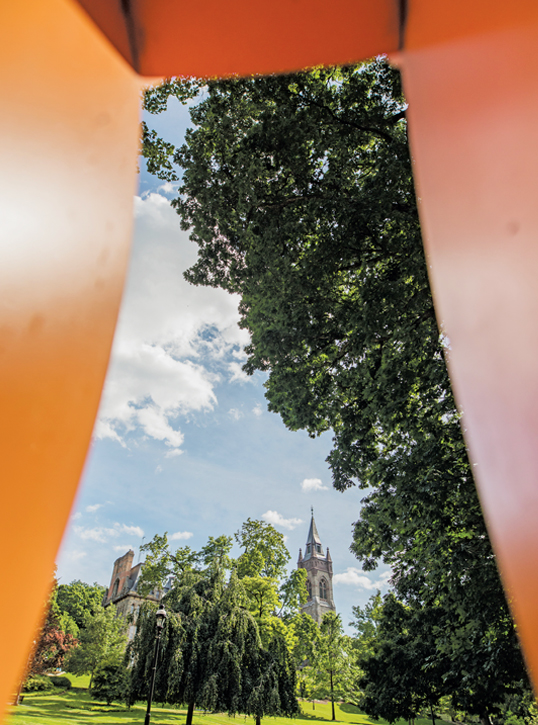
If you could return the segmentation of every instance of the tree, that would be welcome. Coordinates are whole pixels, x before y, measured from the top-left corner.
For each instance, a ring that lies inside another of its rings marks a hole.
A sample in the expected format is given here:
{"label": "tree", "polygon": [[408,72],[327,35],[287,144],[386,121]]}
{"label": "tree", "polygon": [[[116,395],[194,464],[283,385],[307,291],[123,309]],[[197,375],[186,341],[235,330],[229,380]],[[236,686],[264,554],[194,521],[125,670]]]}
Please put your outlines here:
{"label": "tree", "polygon": [[58,589],[56,577],[54,578],[52,590],[46,605],[46,611],[43,624],[38,636],[34,643],[27,665],[26,677],[36,675],[62,667],[66,657],[77,645],[78,628],[70,616],[62,613],[58,606],[57,599]]}
{"label": "tree", "polygon": [[318,696],[324,696],[328,695],[331,701],[332,720],[335,721],[335,699],[343,699],[353,687],[353,683],[358,675],[349,638],[344,635],[340,616],[333,612],[328,612],[323,616],[319,631],[319,636],[313,653],[312,666],[315,680],[314,689],[318,691]]}
{"label": "tree", "polygon": [[377,590],[375,594],[371,596],[369,600],[364,607],[356,606],[352,607],[353,618],[350,624],[356,631],[356,634],[352,641],[353,646],[360,657],[365,657],[372,653],[377,638],[378,630],[383,613],[383,601],[380,590]]}
{"label": "tree", "polygon": [[[292,693],[295,685],[293,670],[287,669],[287,659],[279,638],[273,637],[267,650],[263,648],[258,627],[247,606],[247,597],[242,583],[234,572],[226,583],[222,572],[211,565],[202,571],[189,570],[177,581],[164,600],[169,613],[162,636],[161,659],[157,673],[155,692],[156,701],[188,704],[186,725],[191,725],[195,706],[214,711],[251,714],[258,718],[268,714],[277,715],[294,713],[299,709]],[[135,638],[127,654],[133,663],[131,679],[131,700],[147,696],[148,671],[151,666],[155,633],[154,608],[148,604],[140,610]]]}
{"label": "tree", "polygon": [[77,645],[77,641],[74,636],[63,631],[58,620],[49,608],[45,621],[38,638],[35,643],[30,660],[27,675],[36,675],[62,667],[65,659],[69,654]]}
{"label": "tree", "polygon": [[[270,77],[208,82],[203,100],[190,110],[194,128],[187,133],[185,146],[161,158],[183,168],[182,183],[174,205],[199,249],[197,262],[185,275],[192,283],[221,287],[240,295],[241,325],[252,334],[245,371],[267,371],[266,393],[270,410],[279,413],[290,430],[306,429],[312,437],[332,428],[335,444],[328,459],[337,490],[357,484],[367,491],[354,532],[353,551],[369,570],[382,560],[392,567],[394,589],[405,604],[442,608],[437,647],[457,676],[469,702],[482,690],[494,702],[502,701],[506,690],[528,681],[478,501],[446,367],[450,344],[435,318],[421,238],[408,149],[404,99],[398,73],[381,58],[367,64]],[[484,673],[493,673],[483,690]],[[197,93],[190,85],[183,93]]]}
{"label": "tree", "polygon": [[428,709],[435,725],[434,709],[443,695],[452,693],[456,682],[450,676],[450,667],[437,648],[435,629],[443,615],[442,610],[437,608],[412,609],[405,606],[395,598],[393,594],[389,594],[380,602],[379,594],[373,602],[369,612],[376,626],[374,630],[367,626],[366,611],[359,612],[357,620],[364,633],[363,647],[359,650],[359,665],[364,672],[359,682],[364,691],[359,703],[361,708],[371,716],[384,718],[391,723],[399,719],[413,720],[422,709]]}
{"label": "tree", "polygon": [[97,609],[94,615],[85,617],[86,626],[80,633],[79,646],[70,655],[66,663],[67,670],[77,675],[90,674],[90,683],[89,687],[91,691],[93,678],[97,668],[106,664],[119,665],[123,658],[127,642],[126,623],[123,618],[117,617],[114,605],[109,605],[106,609],[101,606]]}
{"label": "tree", "polygon": [[141,547],[141,551],[145,552],[146,557],[138,585],[138,591],[143,595],[154,589],[162,589],[165,583],[170,577],[180,580],[187,572],[200,571],[202,567],[227,571],[233,566],[233,561],[229,556],[232,546],[232,537],[222,536],[215,538],[210,536],[206,545],[198,553],[188,546],[180,547],[174,553],[170,549],[166,532],[161,536],[157,534],[151,541]]}
{"label": "tree", "polygon": [[105,700],[108,706],[114,701],[123,701],[127,698],[128,688],[128,672],[123,664],[106,663],[100,666],[96,669],[91,690],[91,697],[97,700]]}
{"label": "tree", "polygon": [[87,620],[97,613],[101,608],[106,591],[106,588],[96,583],[90,585],[79,580],[75,580],[68,584],[60,584],[57,589],[57,604],[61,612],[70,616],[74,621],[79,629],[83,629],[86,625]]}
{"label": "tree", "polygon": [[284,542],[284,536],[270,524],[263,521],[248,518],[239,531],[235,533],[234,538],[243,551],[237,562],[238,575],[242,577],[259,575],[268,578],[279,579],[284,575],[286,565],[291,558]]}

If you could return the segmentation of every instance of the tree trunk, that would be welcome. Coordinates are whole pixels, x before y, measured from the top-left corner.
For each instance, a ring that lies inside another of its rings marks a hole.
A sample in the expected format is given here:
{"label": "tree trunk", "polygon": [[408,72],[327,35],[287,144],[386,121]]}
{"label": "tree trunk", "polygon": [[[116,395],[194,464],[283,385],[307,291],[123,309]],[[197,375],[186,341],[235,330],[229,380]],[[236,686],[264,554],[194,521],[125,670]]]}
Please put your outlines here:
{"label": "tree trunk", "polygon": [[194,710],[194,701],[188,703],[188,707],[185,725],[192,725],[193,716]]}
{"label": "tree trunk", "polygon": [[480,719],[481,725],[491,725],[491,721],[489,715],[490,714],[485,713],[481,715],[480,714]]}
{"label": "tree trunk", "polygon": [[430,704],[430,708],[432,723],[432,725],[435,725],[435,717],[434,713],[433,706],[434,705]]}
{"label": "tree trunk", "polygon": [[334,672],[330,671],[330,689],[331,695],[332,717],[332,721],[336,721],[335,714],[334,696],[333,677],[333,673]]}
{"label": "tree trunk", "polygon": [[256,725],[261,725],[261,718],[258,714],[256,717]]}
{"label": "tree trunk", "polygon": [[88,685],[88,690],[89,694],[91,692],[93,677],[93,668],[90,675],[89,687]]}

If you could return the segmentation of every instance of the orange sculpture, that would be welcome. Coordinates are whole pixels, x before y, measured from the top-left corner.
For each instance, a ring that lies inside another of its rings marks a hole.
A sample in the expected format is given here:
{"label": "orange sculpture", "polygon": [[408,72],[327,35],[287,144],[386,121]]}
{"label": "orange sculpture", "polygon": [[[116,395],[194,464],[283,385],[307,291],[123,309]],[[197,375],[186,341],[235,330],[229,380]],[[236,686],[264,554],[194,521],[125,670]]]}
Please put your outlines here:
{"label": "orange sculpture", "polygon": [[409,129],[431,280],[438,316],[451,342],[450,370],[466,431],[485,514],[518,623],[529,668],[538,678],[538,626],[535,621],[538,557],[538,307],[538,143],[535,128],[538,115],[538,70],[533,56],[538,45],[538,4],[533,0],[399,0],[275,0],[262,2],[207,0],[20,0],[0,6],[2,76],[0,234],[0,367],[2,474],[0,513],[5,591],[13,593],[0,601],[0,703],[7,703],[21,674],[42,610],[54,561],[81,474],[107,366],[128,255],[138,140],[139,72],[151,75],[215,75],[292,70],[315,64],[346,63],[384,52],[401,66],[409,104]]}

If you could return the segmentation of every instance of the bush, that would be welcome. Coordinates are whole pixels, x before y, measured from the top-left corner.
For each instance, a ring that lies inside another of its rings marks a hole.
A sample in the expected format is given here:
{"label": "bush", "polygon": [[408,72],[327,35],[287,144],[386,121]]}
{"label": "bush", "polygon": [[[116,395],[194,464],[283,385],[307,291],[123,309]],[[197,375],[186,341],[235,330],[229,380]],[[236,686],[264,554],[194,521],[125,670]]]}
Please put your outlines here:
{"label": "bush", "polygon": [[53,676],[48,678],[52,681],[53,686],[67,690],[71,689],[72,685],[71,681],[68,677],[64,676]]}
{"label": "bush", "polygon": [[105,700],[108,706],[114,701],[125,701],[127,696],[128,680],[128,674],[124,665],[106,664],[98,668],[94,675],[91,691],[92,698],[99,700]]}
{"label": "bush", "polygon": [[55,688],[50,677],[45,676],[41,675],[35,675],[29,677],[24,684],[23,689],[24,692],[30,692],[48,690]]}

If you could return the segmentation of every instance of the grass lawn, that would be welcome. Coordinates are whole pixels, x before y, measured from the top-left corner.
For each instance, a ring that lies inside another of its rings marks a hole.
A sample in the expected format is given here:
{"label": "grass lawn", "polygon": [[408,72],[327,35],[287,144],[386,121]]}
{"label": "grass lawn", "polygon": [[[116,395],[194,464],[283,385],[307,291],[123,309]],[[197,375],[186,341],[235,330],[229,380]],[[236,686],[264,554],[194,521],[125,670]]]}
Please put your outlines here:
{"label": "grass lawn", "polygon": [[[144,723],[145,705],[139,704],[129,710],[126,706],[118,704],[107,705],[91,699],[84,687],[88,685],[84,678],[71,677],[75,688],[68,692],[49,691],[24,694],[24,703],[12,709],[6,725],[71,725],[110,724],[119,725],[130,723]],[[270,725],[307,725],[306,721],[327,723],[331,717],[330,703],[315,702],[315,710],[310,702],[302,702],[301,706],[303,713],[294,720],[286,718],[267,718],[261,722]],[[225,714],[206,714],[195,710],[194,725],[254,725],[254,719],[238,715],[232,719]],[[336,705],[336,717],[338,722],[349,723],[357,725],[385,725],[385,720],[374,721],[351,705]],[[178,725],[185,722],[186,711],[180,709],[162,708],[158,705],[153,705],[151,723],[157,725]],[[429,721],[416,719],[416,725],[432,725]],[[399,725],[408,725],[403,720]]]}

